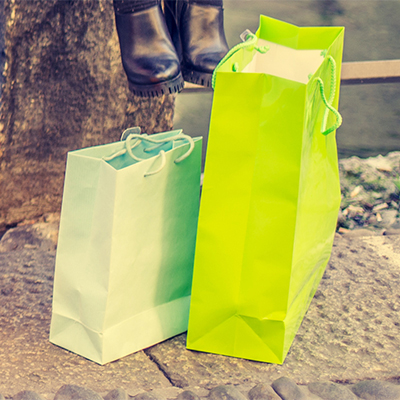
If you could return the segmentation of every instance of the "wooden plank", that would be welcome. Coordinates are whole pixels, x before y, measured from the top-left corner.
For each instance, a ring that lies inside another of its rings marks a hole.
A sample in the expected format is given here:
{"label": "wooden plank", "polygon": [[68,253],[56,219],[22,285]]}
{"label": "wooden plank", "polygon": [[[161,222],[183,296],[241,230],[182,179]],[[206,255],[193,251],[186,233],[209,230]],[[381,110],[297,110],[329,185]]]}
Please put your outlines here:
{"label": "wooden plank", "polygon": [[186,93],[197,92],[195,93],[202,92],[209,92],[213,90],[209,87],[205,87],[191,83],[187,82],[185,82],[183,91]]}
{"label": "wooden plank", "polygon": [[[389,83],[400,82],[400,60],[383,60],[379,61],[349,62],[342,63],[341,84],[344,85],[364,84],[379,83]],[[185,82],[184,91],[185,93],[202,92],[209,92],[213,89]]]}
{"label": "wooden plank", "polygon": [[369,83],[387,83],[400,82],[400,60],[383,60],[381,61],[349,62],[342,64],[341,82],[343,85],[347,85]]}

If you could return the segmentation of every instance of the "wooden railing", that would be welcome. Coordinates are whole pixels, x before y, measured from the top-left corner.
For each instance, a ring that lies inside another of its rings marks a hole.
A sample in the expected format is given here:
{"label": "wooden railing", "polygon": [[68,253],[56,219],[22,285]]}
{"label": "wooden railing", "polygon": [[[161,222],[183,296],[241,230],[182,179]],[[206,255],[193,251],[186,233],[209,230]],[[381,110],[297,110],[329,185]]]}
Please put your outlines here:
{"label": "wooden railing", "polygon": [[[381,61],[349,62],[345,62],[342,66],[341,81],[341,85],[367,84],[380,83],[387,83],[400,82],[400,60],[383,60]],[[212,89],[185,82],[184,93],[193,92],[208,92]]]}

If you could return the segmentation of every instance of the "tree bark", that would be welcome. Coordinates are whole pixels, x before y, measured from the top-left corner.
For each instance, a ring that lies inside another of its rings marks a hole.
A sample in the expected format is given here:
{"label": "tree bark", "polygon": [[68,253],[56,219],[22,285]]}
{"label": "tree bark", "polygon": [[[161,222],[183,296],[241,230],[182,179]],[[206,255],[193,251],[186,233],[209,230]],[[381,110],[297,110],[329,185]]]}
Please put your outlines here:
{"label": "tree bark", "polygon": [[122,131],[131,126],[140,126],[143,132],[152,133],[171,129],[173,124],[174,96],[151,99],[136,98],[129,92],[125,75],[122,69],[118,40],[115,28],[112,0],[4,0],[5,31],[5,50],[6,58],[3,75],[4,82],[1,93],[0,134],[0,230],[28,219],[36,219],[44,214],[60,211],[66,156],[69,150],[117,141]]}

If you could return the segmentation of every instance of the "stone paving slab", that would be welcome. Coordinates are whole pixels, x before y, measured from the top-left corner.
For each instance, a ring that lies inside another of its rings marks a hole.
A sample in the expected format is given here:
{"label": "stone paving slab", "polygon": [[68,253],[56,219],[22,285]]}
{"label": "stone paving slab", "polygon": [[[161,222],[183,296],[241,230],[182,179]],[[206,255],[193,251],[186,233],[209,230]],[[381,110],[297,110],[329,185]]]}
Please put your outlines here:
{"label": "stone paving slab", "polygon": [[352,383],[367,379],[396,380],[400,375],[400,236],[378,236],[346,239],[337,235],[331,259],[314,299],[283,365],[268,364],[185,350],[185,334],[147,350],[149,354],[172,379],[174,384],[180,386],[198,386],[210,388],[219,384],[244,384],[250,387],[262,382],[269,383],[285,375],[300,384],[307,384],[314,381],[325,380],[344,383]]}
{"label": "stone paving slab", "polygon": [[[153,389],[167,389],[173,387],[169,381],[143,351],[104,366],[99,365],[58,347],[48,342],[51,311],[52,285],[54,272],[55,250],[44,251],[38,248],[38,243],[33,240],[34,244],[27,244],[12,251],[0,253],[0,394],[11,397],[22,390],[34,390],[46,398],[52,399],[59,388],[65,384],[73,384],[87,387],[105,395],[111,388],[122,387],[131,395]],[[25,241],[30,236],[22,235]]]}
{"label": "stone paving slab", "polygon": [[113,389],[122,388],[131,396],[144,391],[158,392],[164,398],[174,398],[187,387],[204,397],[211,388],[224,384],[235,385],[243,394],[259,383],[270,384],[278,378],[285,376],[300,384],[321,381],[353,383],[368,379],[390,380],[396,382],[400,374],[400,284],[400,236],[343,237],[337,234],[331,259],[319,288],[284,364],[280,366],[185,350],[185,335],[181,335],[145,350],[104,366],[98,365],[49,343],[48,338],[51,309],[52,282],[54,269],[55,249],[49,232],[44,236],[34,227],[18,227],[6,234],[0,242],[0,393],[9,398],[24,389],[34,390],[50,400],[64,383],[85,386],[104,396]]}

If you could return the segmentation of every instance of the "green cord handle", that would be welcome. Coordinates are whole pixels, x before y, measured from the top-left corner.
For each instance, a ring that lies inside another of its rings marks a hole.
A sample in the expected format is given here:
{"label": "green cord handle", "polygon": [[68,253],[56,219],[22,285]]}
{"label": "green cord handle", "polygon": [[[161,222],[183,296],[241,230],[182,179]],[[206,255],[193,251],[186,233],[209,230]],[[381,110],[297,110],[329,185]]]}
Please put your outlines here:
{"label": "green cord handle", "polygon": [[[325,94],[324,83],[320,77],[314,79],[319,83],[319,85],[321,96],[324,103],[327,109],[324,114],[322,126],[321,133],[326,136],[341,126],[342,122],[342,117],[338,110],[335,109],[332,105],[336,92],[336,62],[332,56],[328,56],[328,60],[331,65],[331,79],[329,99],[327,99]],[[336,123],[332,126],[326,130],[327,119],[329,111],[331,111],[335,115],[336,119]]]}
{"label": "green cord handle", "polygon": [[[322,134],[326,136],[341,126],[342,122],[342,117],[338,110],[333,107],[332,103],[335,97],[336,89],[336,62],[332,56],[328,56],[328,59],[331,65],[331,85],[329,99],[326,98],[325,91],[325,85],[321,78],[315,78],[320,87],[320,91],[322,99],[327,109],[326,110],[323,119],[322,130]],[[235,53],[244,48],[253,47],[257,51],[261,53],[265,53],[269,50],[269,46],[256,46],[258,40],[257,36],[248,30],[246,30],[240,37],[245,37],[245,41],[236,45],[231,49],[228,52],[222,59],[214,70],[212,77],[212,88],[215,89],[216,80],[216,76],[219,70]],[[330,128],[326,129],[327,119],[330,110],[336,117],[336,123]],[[236,72],[238,68],[235,62],[232,66],[232,70]],[[323,50],[322,54],[325,58],[327,52]]]}
{"label": "green cord handle", "polygon": [[[228,52],[222,59],[216,67],[213,72],[212,77],[212,88],[215,89],[216,79],[216,75],[219,69],[237,52],[243,48],[252,47],[256,50],[261,53],[265,53],[269,50],[269,46],[256,46],[258,40],[257,36],[248,30],[247,30],[240,36],[245,35],[246,38],[244,42],[238,44],[228,51]],[[233,65],[234,70],[235,72],[235,65]]]}

